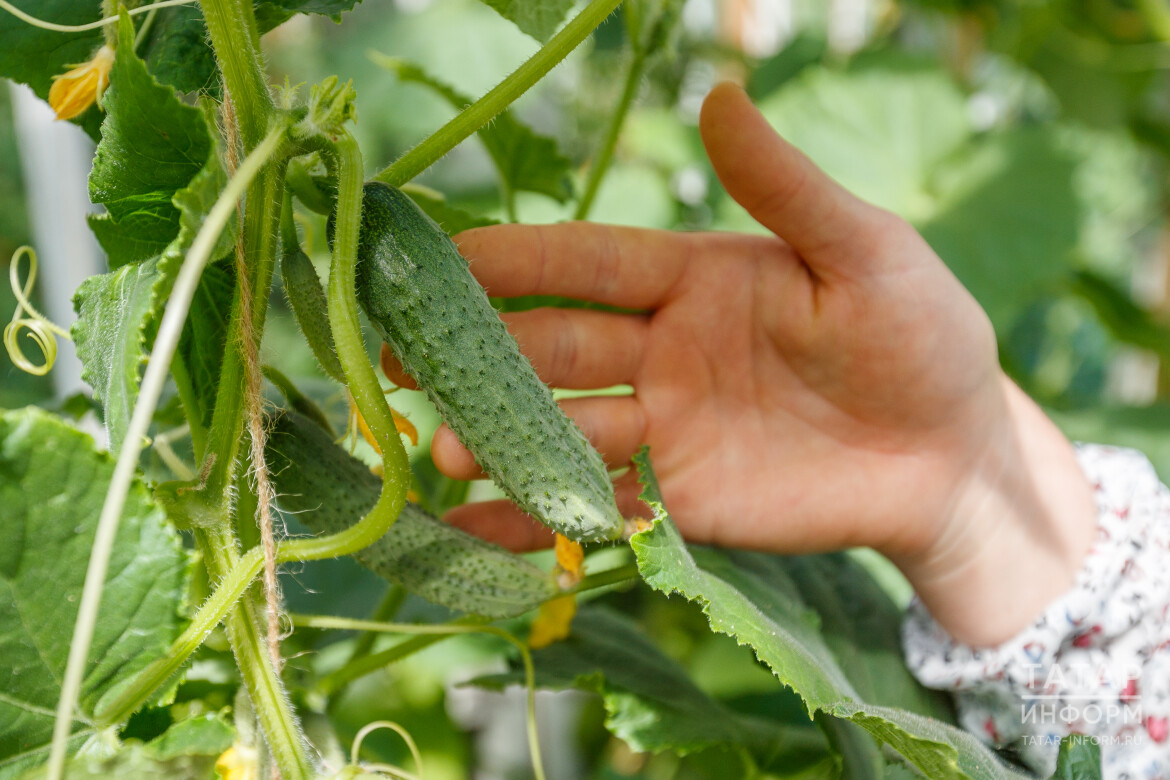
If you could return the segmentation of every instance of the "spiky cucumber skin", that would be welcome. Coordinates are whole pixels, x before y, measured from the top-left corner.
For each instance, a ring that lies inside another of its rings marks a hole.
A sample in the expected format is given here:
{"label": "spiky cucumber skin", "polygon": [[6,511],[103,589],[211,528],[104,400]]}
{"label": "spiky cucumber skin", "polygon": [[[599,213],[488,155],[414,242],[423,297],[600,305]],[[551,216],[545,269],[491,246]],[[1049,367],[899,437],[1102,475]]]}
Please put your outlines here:
{"label": "spiky cucumber skin", "polygon": [[505,327],[450,237],[405,194],[382,183],[365,184],[357,273],[358,300],[381,336],[485,471],[518,506],[557,532],[580,542],[616,539],[624,525],[604,462],[577,427],[565,415]]}
{"label": "spiky cucumber skin", "polygon": [[[528,611],[559,592],[551,576],[524,559],[459,530],[429,515],[418,504],[407,503],[400,516],[381,539],[354,555],[359,562],[381,576],[430,601],[452,609],[492,618],[512,617]],[[381,481],[364,465],[333,443],[331,434],[309,418],[294,412],[283,412],[272,421],[266,453],[278,492],[278,506],[316,533],[336,533],[354,525],[375,505],[381,489]]]}

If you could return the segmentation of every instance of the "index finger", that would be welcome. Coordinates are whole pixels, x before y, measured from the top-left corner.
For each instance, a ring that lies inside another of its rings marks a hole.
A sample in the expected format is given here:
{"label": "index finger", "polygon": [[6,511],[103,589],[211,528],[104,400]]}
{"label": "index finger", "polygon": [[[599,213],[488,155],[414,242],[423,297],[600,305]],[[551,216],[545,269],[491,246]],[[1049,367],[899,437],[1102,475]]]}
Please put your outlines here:
{"label": "index finger", "polygon": [[584,222],[572,222],[552,225],[530,225],[508,224],[469,230],[455,237],[460,251],[470,263],[471,270],[490,295],[504,297],[532,295],[554,295],[633,309],[653,308],[662,304],[684,272],[692,243],[686,235],[667,231],[622,227]]}

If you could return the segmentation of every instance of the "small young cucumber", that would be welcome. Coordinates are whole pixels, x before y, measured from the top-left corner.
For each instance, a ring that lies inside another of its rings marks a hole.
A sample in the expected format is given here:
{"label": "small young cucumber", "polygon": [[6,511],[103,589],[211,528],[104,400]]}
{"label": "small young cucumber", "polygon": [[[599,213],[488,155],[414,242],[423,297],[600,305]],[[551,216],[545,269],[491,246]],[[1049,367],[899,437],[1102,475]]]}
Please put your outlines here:
{"label": "small young cucumber", "polygon": [[[527,612],[559,592],[550,575],[524,559],[439,521],[414,504],[410,502],[382,539],[354,555],[357,560],[382,577],[441,606],[491,618],[511,617]],[[272,419],[266,454],[279,497],[277,505],[315,533],[336,533],[349,527],[362,518],[377,501],[382,483],[366,466],[337,446],[323,427],[298,413],[286,411]]]}
{"label": "small young cucumber", "polygon": [[[281,263],[282,277],[285,292],[298,324],[319,364],[328,375],[340,383],[345,384],[344,374],[334,346],[332,331],[327,315],[326,297],[311,260],[294,241],[285,242]],[[295,240],[295,228],[292,235]]]}
{"label": "small young cucumber", "polygon": [[365,185],[357,273],[358,301],[405,368],[436,405],[442,417],[475,456],[479,464],[521,508],[560,534],[581,542],[616,539],[624,525],[604,462],[578,428],[566,417],[518,347],[450,238],[403,192],[379,183]]}

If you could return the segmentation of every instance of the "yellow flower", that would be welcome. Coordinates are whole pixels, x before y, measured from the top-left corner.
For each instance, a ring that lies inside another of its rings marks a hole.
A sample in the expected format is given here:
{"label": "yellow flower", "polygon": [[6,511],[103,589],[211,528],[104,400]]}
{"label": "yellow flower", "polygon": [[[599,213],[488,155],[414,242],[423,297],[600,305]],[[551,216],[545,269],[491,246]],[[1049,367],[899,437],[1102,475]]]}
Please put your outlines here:
{"label": "yellow flower", "polygon": [[[577,611],[576,594],[567,593],[543,603],[530,628],[528,643],[531,649],[540,649],[566,638],[570,635],[572,621]],[[581,582],[584,574],[584,551],[581,545],[557,533],[555,537],[555,549],[557,564],[554,571],[559,587],[565,591]]]}
{"label": "yellow flower", "polygon": [[[382,455],[381,450],[361,413],[358,409],[351,396],[349,402],[351,416],[356,419],[356,426],[362,437],[374,450],[377,454]],[[406,435],[413,445],[417,447],[419,440],[419,433],[413,424],[391,407],[391,413],[397,432],[402,435]]]}
{"label": "yellow flower", "polygon": [[537,618],[531,623],[528,645],[531,649],[540,649],[567,638],[570,634],[572,620],[577,610],[576,594],[565,594],[545,602],[540,606]]}
{"label": "yellow flower", "polygon": [[109,82],[109,73],[114,63],[115,53],[109,46],[103,45],[89,62],[74,66],[68,72],[54,76],[49,95],[49,103],[56,113],[58,119],[65,120],[78,116],[100,99]]}
{"label": "yellow flower", "polygon": [[214,768],[217,776],[223,780],[256,780],[258,769],[258,757],[255,749],[236,743],[219,757]]}

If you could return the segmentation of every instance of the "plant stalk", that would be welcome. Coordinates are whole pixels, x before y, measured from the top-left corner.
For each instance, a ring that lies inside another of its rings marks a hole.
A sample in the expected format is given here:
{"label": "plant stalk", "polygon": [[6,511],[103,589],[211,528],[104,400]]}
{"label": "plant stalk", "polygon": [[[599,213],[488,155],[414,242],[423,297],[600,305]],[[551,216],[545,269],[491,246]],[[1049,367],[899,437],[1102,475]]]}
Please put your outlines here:
{"label": "plant stalk", "polygon": [[250,5],[245,9],[238,0],[200,0],[200,4],[220,67],[226,89],[236,109],[245,150],[249,151],[258,144],[268,129],[269,121],[274,111],[274,105],[261,64],[254,14]]}
{"label": "plant stalk", "polygon": [[[238,284],[234,299],[211,425],[208,433],[206,453],[198,453],[200,459],[213,452],[215,460],[201,492],[209,503],[218,503],[225,509],[235,472],[244,429],[243,401],[245,386],[245,361],[242,353],[243,299],[241,293],[242,285]],[[263,332],[277,249],[279,225],[283,199],[285,161],[283,159],[269,168],[255,186],[249,189],[243,229],[248,281],[251,291],[251,323],[255,333]]]}
{"label": "plant stalk", "polygon": [[574,219],[583,220],[587,218],[601,183],[612,159],[624,123],[640,85],[645,66],[647,55],[645,50],[635,47],[632,56],[622,93],[617,106],[611,116],[607,130],[589,174],[584,191],[575,213]]}
{"label": "plant stalk", "polygon": [[[344,531],[324,537],[281,541],[276,556],[278,563],[332,558],[355,553],[381,538],[397,518],[403,506],[410,479],[409,461],[365,349],[357,316],[355,281],[357,241],[362,187],[360,150],[347,133],[339,142],[339,195],[329,296],[329,316],[332,324],[338,355],[359,408],[383,452],[383,491],[373,509],[359,522]],[[167,655],[147,667],[101,716],[102,723],[121,723],[142,705],[158,687],[173,675],[238,601],[258,574],[262,564],[262,550],[253,547],[232,564],[231,569],[211,578],[217,585],[214,593],[203,603],[187,630],[175,641]]]}
{"label": "plant stalk", "polygon": [[575,48],[620,5],[621,0],[592,0],[586,7],[529,59],[491,90],[461,112],[441,128],[376,175],[374,179],[398,187],[411,180],[495,117],[542,78]]}
{"label": "plant stalk", "polygon": [[[254,603],[245,597],[235,601],[226,618],[227,635],[268,748],[284,780],[312,780],[314,773],[306,743],[283,685],[268,653],[264,638],[261,634]],[[214,582],[233,571],[239,561],[234,534],[229,527],[203,530],[195,536],[210,578]]]}
{"label": "plant stalk", "polygon": [[48,768],[48,780],[60,780],[63,772],[68,737],[72,729],[73,711],[77,704],[113,545],[126,498],[136,471],[139,456],[203,270],[240,197],[279,147],[284,136],[283,131],[273,130],[243,162],[215,203],[187,252],[164,312],[123,444],[100,515],[57,709]]}

